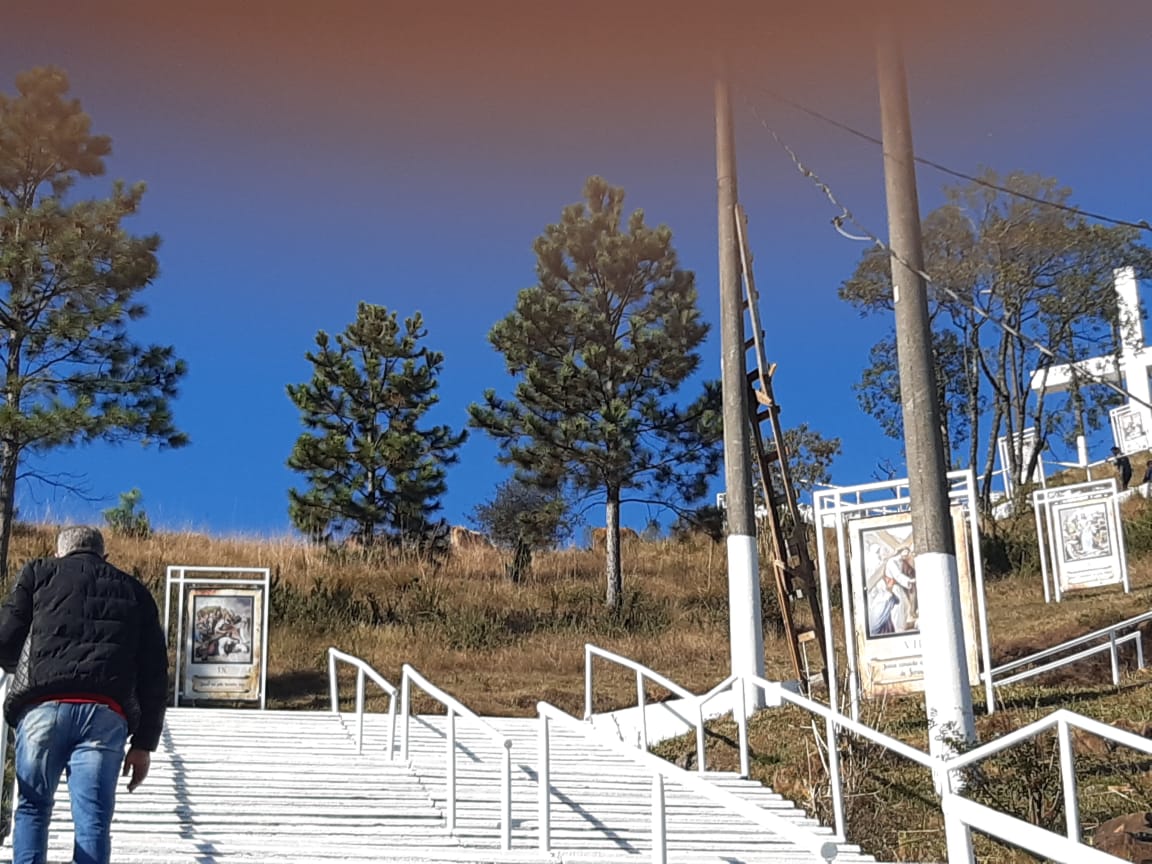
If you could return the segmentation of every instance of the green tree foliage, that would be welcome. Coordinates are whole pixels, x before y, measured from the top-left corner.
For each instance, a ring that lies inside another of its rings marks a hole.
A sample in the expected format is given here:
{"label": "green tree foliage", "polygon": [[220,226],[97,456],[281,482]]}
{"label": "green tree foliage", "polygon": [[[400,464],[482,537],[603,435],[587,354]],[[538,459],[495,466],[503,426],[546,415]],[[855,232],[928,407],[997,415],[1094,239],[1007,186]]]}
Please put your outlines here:
{"label": "green tree foliage", "polygon": [[679,267],[669,228],[646,226],[642,210],[625,216],[623,191],[594,176],[585,183],[584,201],[564,208],[560,222],[548,226],[535,243],[537,284],[520,292],[513,312],[494,326],[488,337],[517,381],[513,398],[505,399],[487,390],[482,404],[470,406],[471,424],[487,432],[501,445],[502,461],[549,484],[569,486],[576,494],[601,496],[606,509],[606,597],[609,608],[618,608],[621,597],[619,542],[620,505],[637,499],[676,507],[701,498],[720,461],[719,386],[711,385],[689,406],[676,405],[673,398],[699,366],[698,348],[709,330],[699,315],[694,274]]}
{"label": "green tree foliage", "polygon": [[498,485],[493,498],[477,506],[473,512],[473,520],[497,547],[513,551],[513,560],[507,571],[510,581],[520,583],[530,572],[533,551],[552,549],[569,534],[571,529],[571,516],[568,503],[558,490],[542,488],[518,477],[514,477]]}
{"label": "green tree foliage", "polygon": [[138,344],[131,338],[129,325],[147,314],[138,296],[157,276],[158,236],[132,236],[121,223],[139,210],[145,186],[115,182],[107,198],[70,200],[75,182],[103,176],[111,145],[109,137],[91,134],[91,122],[76,99],[68,98],[69,82],[63,70],[39,67],[17,76],[15,96],[0,94],[0,442],[0,567],[6,569],[16,481],[35,472],[20,471],[24,457],[89,442],[137,440],[162,447],[183,446],[188,438],[175,427],[169,404],[186,369],[171,347]]}
{"label": "green tree foliage", "polygon": [[150,537],[152,532],[149,518],[143,510],[136,510],[142,499],[142,494],[139,488],[134,488],[128,492],[121,493],[116,507],[106,509],[101,511],[106,525],[111,533],[118,536],[142,539]]}
{"label": "green tree foliage", "polygon": [[[1052,179],[1018,172],[1002,177],[987,171],[980,179],[1021,194],[1007,194],[977,182],[946,188],[946,203],[928,215],[923,224],[925,267],[935,284],[928,288],[943,439],[952,465],[973,465],[984,478],[981,500],[989,507],[997,437],[1014,440],[1009,469],[1019,476],[1025,454],[1019,432],[1034,425],[1045,445],[1055,436],[1071,442],[1075,436],[1099,427],[1116,398],[1109,389],[1086,380],[1066,398],[1051,399],[1031,388],[1032,372],[1044,369],[1048,361],[1032,344],[1037,343],[1075,360],[1119,349],[1116,298],[1112,283],[1112,268],[1129,265],[1147,273],[1150,251],[1140,244],[1136,229],[1096,225],[1074,213],[1051,205],[1068,205],[1072,194]],[[895,343],[891,334],[875,345],[857,388],[860,403],[892,438],[902,435]],[[888,254],[877,247],[865,252],[854,273],[842,286],[839,295],[866,315],[892,312],[892,287]],[[1011,329],[999,328],[992,321],[1004,321]]]}
{"label": "green tree foliage", "polygon": [[397,314],[377,305],[359,303],[355,320],[333,341],[325,331],[317,332],[315,349],[305,355],[314,368],[311,382],[287,386],[288,396],[300,411],[305,430],[296,443],[287,465],[304,476],[308,487],[289,491],[291,521],[301,532],[318,542],[339,544],[349,539],[368,550],[381,541],[422,549],[444,537],[443,521],[434,518],[446,489],[446,468],[458,460],[457,451],[468,434],[445,425],[422,425],[426,414],[438,401],[437,388],[444,355],[421,345],[427,334],[419,312],[399,323]]}
{"label": "green tree foliage", "polygon": [[[791,479],[798,495],[812,492],[816,486],[831,483],[831,466],[836,457],[842,454],[840,438],[826,438],[819,432],[810,428],[806,422],[797,426],[783,430],[785,447]],[[779,472],[773,471],[774,489],[781,491],[781,478]],[[782,494],[778,494],[778,499],[783,500]]]}

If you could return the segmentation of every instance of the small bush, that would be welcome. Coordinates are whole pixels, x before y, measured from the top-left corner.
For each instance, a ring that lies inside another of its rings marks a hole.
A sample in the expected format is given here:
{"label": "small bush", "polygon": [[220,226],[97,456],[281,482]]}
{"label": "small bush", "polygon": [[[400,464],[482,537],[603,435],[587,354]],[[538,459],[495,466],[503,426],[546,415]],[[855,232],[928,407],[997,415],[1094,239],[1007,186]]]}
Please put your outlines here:
{"label": "small bush", "polygon": [[147,539],[152,533],[149,517],[143,510],[135,510],[142,498],[142,493],[137,487],[127,492],[121,493],[118,506],[103,510],[102,514],[108,529],[114,536],[142,539]]}

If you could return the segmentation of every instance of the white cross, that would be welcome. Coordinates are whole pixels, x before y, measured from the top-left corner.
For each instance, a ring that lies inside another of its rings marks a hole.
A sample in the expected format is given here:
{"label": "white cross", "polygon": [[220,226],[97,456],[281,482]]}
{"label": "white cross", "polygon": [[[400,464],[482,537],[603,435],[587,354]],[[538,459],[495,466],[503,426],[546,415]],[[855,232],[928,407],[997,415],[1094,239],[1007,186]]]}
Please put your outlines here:
{"label": "white cross", "polygon": [[1142,403],[1152,403],[1152,391],[1149,380],[1149,371],[1152,367],[1152,349],[1144,344],[1144,335],[1140,311],[1138,288],[1133,267],[1114,269],[1114,286],[1117,293],[1121,344],[1118,363],[1115,355],[1090,358],[1071,364],[1064,364],[1034,371],[1031,377],[1031,390],[1043,392],[1065,392],[1073,387],[1073,367],[1080,373],[1080,383],[1085,380],[1119,382],[1132,397],[1128,403],[1133,413],[1140,417],[1145,430],[1152,429],[1152,410]]}

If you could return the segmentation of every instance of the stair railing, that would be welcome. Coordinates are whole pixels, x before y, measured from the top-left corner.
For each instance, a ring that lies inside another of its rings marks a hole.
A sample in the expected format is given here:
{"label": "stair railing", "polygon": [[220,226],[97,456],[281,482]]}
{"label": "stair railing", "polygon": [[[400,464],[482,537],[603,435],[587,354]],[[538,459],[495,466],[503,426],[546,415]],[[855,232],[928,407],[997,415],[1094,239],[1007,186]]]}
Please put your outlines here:
{"label": "stair railing", "polygon": [[387,755],[389,760],[394,759],[396,720],[396,705],[397,689],[363,660],[354,656],[340,651],[333,647],[328,648],[328,663],[331,712],[339,715],[339,700],[337,666],[337,661],[352,665],[356,670],[355,709],[357,754],[363,753],[363,735],[366,679],[370,679],[389,695],[389,706],[388,711],[389,723]]}
{"label": "stair railing", "polygon": [[[1082,843],[1072,731],[1078,729],[1152,756],[1152,740],[1125,730],[1119,729],[1062,708],[1011,733],[962,753],[942,759],[930,755],[834,711],[829,707],[792,692],[778,683],[755,677],[748,680],[765,691],[768,708],[788,702],[824,718],[829,725],[850,731],[881,745],[891,751],[931,770],[940,795],[950,864],[972,864],[974,860],[969,829],[974,829],[1009,844],[1026,849],[1059,864],[1121,864],[1122,860]],[[964,797],[955,790],[963,769],[1050,729],[1055,729],[1057,734],[1066,828],[1064,836],[1027,823]],[[843,836],[843,805],[839,766],[839,750],[833,738],[828,749],[830,779],[838,836]],[[746,725],[746,718],[738,717],[737,722]]]}
{"label": "stair railing", "polygon": [[697,750],[697,764],[699,773],[705,772],[705,750],[703,704],[712,695],[702,698],[651,669],[631,659],[590,644],[585,644],[585,685],[584,720],[591,719],[593,706],[593,657],[599,657],[634,671],[635,675],[640,734],[639,746],[644,750],[648,749],[649,742],[647,726],[647,704],[645,692],[645,681],[651,681],[683,699],[694,706],[695,714],[693,721],[695,725]]}
{"label": "stair railing", "polygon": [[511,848],[511,756],[512,740],[498,731],[489,723],[451,696],[431,683],[411,666],[404,664],[401,683],[401,717],[403,721],[401,736],[401,758],[407,761],[409,748],[410,705],[411,687],[414,684],[446,708],[445,742],[446,746],[446,825],[449,830],[455,830],[457,797],[456,770],[456,741],[455,722],[457,716],[469,719],[484,734],[502,747],[501,786],[501,849],[506,851]]}
{"label": "stair railing", "polygon": [[646,751],[631,747],[618,739],[596,731],[586,723],[545,702],[538,702],[537,709],[540,719],[539,763],[538,768],[539,847],[541,852],[550,852],[551,842],[550,723],[577,734],[590,743],[624,757],[646,769],[652,775],[652,805],[651,814],[652,864],[667,864],[667,848],[665,783],[670,781],[749,820],[753,823],[769,830],[811,854],[815,862],[830,862],[836,858],[839,850],[835,841],[820,836],[778,815],[713,784],[693,773],[678,767]]}
{"label": "stair railing", "polygon": [[[1117,635],[1122,631],[1152,620],[1152,612],[1147,612],[1122,621],[994,668],[990,672],[995,687],[1002,687],[1073,663],[1092,655],[1106,651],[1110,653],[1113,685],[1120,686],[1120,675],[1118,646],[1134,641],[1136,650],[1137,668],[1143,669],[1145,665],[1141,631],[1137,630],[1122,636]],[[1108,641],[1073,654],[1004,678],[1004,673],[1030,665],[1042,659],[1056,655],[1072,648],[1106,638]]]}

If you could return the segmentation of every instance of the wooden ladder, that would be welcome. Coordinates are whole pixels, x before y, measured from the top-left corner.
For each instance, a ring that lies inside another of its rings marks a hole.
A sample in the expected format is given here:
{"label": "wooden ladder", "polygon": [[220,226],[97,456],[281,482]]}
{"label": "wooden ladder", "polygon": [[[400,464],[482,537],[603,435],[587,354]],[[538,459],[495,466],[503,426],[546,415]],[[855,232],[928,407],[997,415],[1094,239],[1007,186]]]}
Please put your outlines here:
{"label": "wooden ladder", "polygon": [[[807,690],[813,683],[827,683],[828,661],[823,633],[823,615],[816,587],[815,572],[789,466],[784,437],[779,420],[779,406],[774,397],[771,383],[777,365],[767,363],[758,306],[759,300],[751,265],[752,258],[747,239],[747,217],[741,205],[735,204],[735,220],[740,247],[744,292],[743,308],[748,316],[752,337],[745,341],[745,351],[752,351],[747,378],[749,390],[748,409],[752,435],[752,449],[766,512],[764,519],[757,518],[758,532],[766,523],[773,557],[771,564],[783,625],[795,674]],[[814,641],[820,648],[820,667],[813,671],[806,648]],[[796,602],[806,598],[808,607],[804,622],[798,622]]]}

